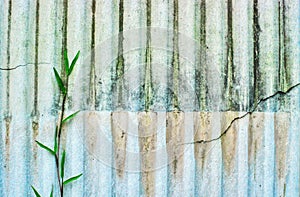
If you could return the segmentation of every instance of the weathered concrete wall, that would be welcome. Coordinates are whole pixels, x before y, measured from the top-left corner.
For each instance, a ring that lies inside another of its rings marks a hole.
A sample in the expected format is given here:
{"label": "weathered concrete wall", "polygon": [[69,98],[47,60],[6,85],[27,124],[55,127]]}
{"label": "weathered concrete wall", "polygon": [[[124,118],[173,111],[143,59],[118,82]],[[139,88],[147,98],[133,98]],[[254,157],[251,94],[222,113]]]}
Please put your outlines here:
{"label": "weathered concrete wall", "polygon": [[81,55],[70,81],[67,113],[82,110],[63,132],[63,145],[68,152],[66,176],[83,172],[83,177],[66,188],[65,196],[300,196],[300,190],[300,96],[299,92],[300,74],[300,0],[163,0],[57,0],[53,1],[39,0],[1,0],[0,5],[0,143],[0,196],[32,196],[31,185],[35,186],[43,195],[49,195],[52,183],[57,193],[55,166],[53,158],[34,143],[37,139],[51,146],[60,105],[59,94],[51,67],[62,68],[62,52],[67,49],[71,59],[80,49]]}

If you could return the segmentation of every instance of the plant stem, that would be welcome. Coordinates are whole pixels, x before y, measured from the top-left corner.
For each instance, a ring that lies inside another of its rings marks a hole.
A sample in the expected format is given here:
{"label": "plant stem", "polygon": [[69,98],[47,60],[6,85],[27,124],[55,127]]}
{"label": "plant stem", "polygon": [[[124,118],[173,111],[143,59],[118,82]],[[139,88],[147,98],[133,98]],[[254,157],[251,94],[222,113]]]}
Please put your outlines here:
{"label": "plant stem", "polygon": [[60,191],[60,196],[63,197],[64,186],[63,183],[63,178],[60,177],[61,172],[60,171],[60,159],[59,161],[60,155],[60,151],[61,137],[63,122],[64,115],[66,102],[68,93],[68,82],[69,78],[67,74],[66,75],[66,80],[65,78],[66,83],[65,84],[66,88],[66,92],[67,93],[63,94],[63,98],[61,108],[61,113],[60,117],[58,121],[58,131],[57,136],[55,136],[57,140],[57,152],[55,156],[55,159],[57,171],[57,175]]}
{"label": "plant stem", "polygon": [[56,169],[58,178],[59,185],[61,196],[63,196],[62,185],[60,179],[59,163],[59,161],[58,154],[58,152],[55,156]]}

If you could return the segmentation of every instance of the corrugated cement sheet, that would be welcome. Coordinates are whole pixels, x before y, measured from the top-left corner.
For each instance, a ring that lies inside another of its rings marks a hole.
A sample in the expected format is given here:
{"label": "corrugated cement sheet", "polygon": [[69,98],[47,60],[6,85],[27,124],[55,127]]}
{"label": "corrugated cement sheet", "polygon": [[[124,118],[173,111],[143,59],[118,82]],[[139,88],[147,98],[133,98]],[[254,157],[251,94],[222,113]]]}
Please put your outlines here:
{"label": "corrugated cement sheet", "polygon": [[53,183],[56,196],[58,192],[54,161],[50,154],[39,148],[34,141],[38,140],[51,147],[61,102],[51,67],[61,70],[63,49],[67,49],[70,57],[74,56],[81,49],[80,58],[71,78],[67,106],[67,114],[81,110],[77,117],[64,128],[62,142],[67,151],[66,177],[83,172],[82,178],[65,188],[65,196],[263,196],[300,196],[300,174],[300,97],[298,84],[300,80],[300,0],[120,0],[0,0],[0,115],[0,196],[34,196],[30,186],[34,185],[43,196],[49,195]]}

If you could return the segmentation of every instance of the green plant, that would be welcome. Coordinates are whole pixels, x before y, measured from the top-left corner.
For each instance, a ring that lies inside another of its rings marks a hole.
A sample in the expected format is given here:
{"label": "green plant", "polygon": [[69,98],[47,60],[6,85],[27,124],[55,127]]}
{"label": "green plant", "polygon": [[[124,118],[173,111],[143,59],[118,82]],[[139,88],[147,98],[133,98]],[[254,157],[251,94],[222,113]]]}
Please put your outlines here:
{"label": "green plant", "polygon": [[[82,176],[82,173],[67,179],[64,178],[65,170],[66,152],[64,149],[60,155],[61,143],[61,139],[62,129],[65,123],[69,121],[75,117],[79,112],[78,111],[66,117],[65,116],[65,110],[68,93],[68,89],[69,77],[71,74],[77,61],[80,54],[79,50],[69,66],[69,61],[68,56],[66,50],[64,53],[64,69],[65,73],[63,75],[59,75],[59,74],[55,68],[53,68],[56,81],[60,91],[62,98],[61,112],[59,117],[55,131],[54,140],[54,145],[53,149],[49,148],[49,147],[36,140],[36,144],[48,152],[54,157],[56,166],[57,179],[59,187],[60,192],[60,196],[63,197],[64,191],[64,186],[68,185]],[[35,188],[31,186],[36,197],[40,197],[41,196]],[[54,196],[53,195],[53,185],[51,190],[50,197]]]}

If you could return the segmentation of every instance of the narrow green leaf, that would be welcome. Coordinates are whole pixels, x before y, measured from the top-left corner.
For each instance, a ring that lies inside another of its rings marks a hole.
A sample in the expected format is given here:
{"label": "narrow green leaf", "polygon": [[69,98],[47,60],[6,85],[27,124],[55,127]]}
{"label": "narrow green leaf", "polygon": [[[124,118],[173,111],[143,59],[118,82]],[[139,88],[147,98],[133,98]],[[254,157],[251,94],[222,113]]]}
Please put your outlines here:
{"label": "narrow green leaf", "polygon": [[36,197],[41,197],[41,196],[36,189],[32,186],[31,185],[32,190],[33,190]]}
{"label": "narrow green leaf", "polygon": [[70,73],[69,68],[69,62],[67,52],[67,50],[65,50],[64,53],[64,61],[66,74],[69,75],[69,71]]}
{"label": "narrow green leaf", "polygon": [[66,154],[65,149],[62,154],[61,163],[61,177],[63,180],[64,176],[64,172],[65,160]]}
{"label": "narrow green leaf", "polygon": [[59,87],[61,91],[65,94],[66,94],[66,88],[64,86],[63,82],[56,69],[54,68],[53,67],[54,71],[56,80]]}
{"label": "narrow green leaf", "polygon": [[52,154],[53,155],[55,155],[55,153],[52,149],[48,147],[36,140],[36,143],[42,148],[46,150]]}
{"label": "narrow green leaf", "polygon": [[62,123],[64,123],[68,121],[69,120],[70,120],[76,116],[80,111],[80,110],[70,115],[64,119],[63,119]]}
{"label": "narrow green leaf", "polygon": [[50,192],[50,197],[53,197],[53,186],[52,184],[51,194]]}
{"label": "narrow green leaf", "polygon": [[74,181],[78,179],[82,176],[82,173],[78,175],[70,178],[63,182],[64,186],[65,185]]}
{"label": "narrow green leaf", "polygon": [[73,70],[74,67],[79,57],[80,53],[80,51],[78,51],[76,55],[72,61],[72,62],[69,69],[69,74],[67,75],[70,75]]}

